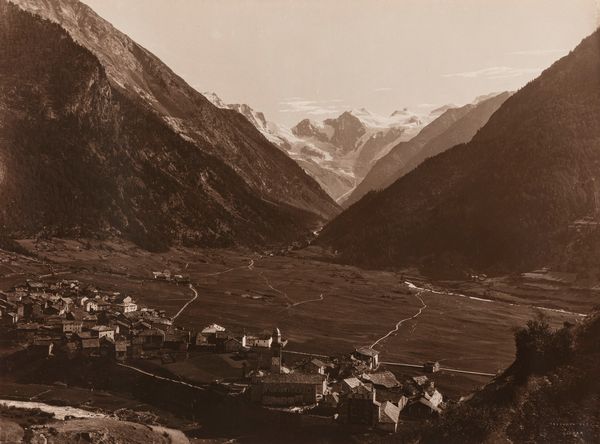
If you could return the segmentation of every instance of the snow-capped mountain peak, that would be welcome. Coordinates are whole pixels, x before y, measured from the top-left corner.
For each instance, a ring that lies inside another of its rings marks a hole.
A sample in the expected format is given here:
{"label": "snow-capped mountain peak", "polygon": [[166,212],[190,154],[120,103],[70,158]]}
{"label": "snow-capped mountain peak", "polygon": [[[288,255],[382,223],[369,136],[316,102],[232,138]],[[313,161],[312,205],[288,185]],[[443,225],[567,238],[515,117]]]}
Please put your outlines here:
{"label": "snow-capped mountain peak", "polygon": [[203,95],[214,105],[219,108],[223,108],[224,109],[228,108],[228,106],[216,93],[212,92],[202,92]]}
{"label": "snow-capped mountain peak", "polygon": [[202,94],[214,105],[219,108],[226,109],[230,109],[236,111],[241,114],[253,125],[271,142],[277,146],[280,146],[285,143],[285,138],[282,140],[278,126],[272,122],[268,122],[263,112],[256,112],[253,108],[246,104],[226,104],[215,92],[203,92]]}
{"label": "snow-capped mountain peak", "polygon": [[395,111],[391,113],[390,117],[392,117],[400,115],[405,116],[409,114],[409,111],[407,107],[404,108],[400,110],[395,110]]}
{"label": "snow-capped mountain peak", "polygon": [[363,178],[374,162],[390,151],[394,146],[415,136],[433,117],[418,114],[405,107],[387,116],[377,114],[363,107],[347,110],[334,118],[328,118],[321,121],[305,118],[292,128],[287,128],[270,121],[260,112],[256,111],[246,104],[226,104],[215,92],[206,92],[202,94],[219,108],[235,110],[243,115],[270,141],[299,163],[334,199],[338,199],[349,193]]}

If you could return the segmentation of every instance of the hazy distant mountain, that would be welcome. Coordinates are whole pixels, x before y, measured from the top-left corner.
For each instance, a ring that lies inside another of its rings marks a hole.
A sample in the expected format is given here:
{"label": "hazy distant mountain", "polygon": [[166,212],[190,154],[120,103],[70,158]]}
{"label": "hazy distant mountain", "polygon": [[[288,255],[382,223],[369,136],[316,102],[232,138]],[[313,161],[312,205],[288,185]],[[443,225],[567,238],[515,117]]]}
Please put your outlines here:
{"label": "hazy distant mountain", "polygon": [[573,51],[508,99],[469,143],[456,146],[428,160],[381,192],[368,194],[329,224],[323,231],[319,242],[338,249],[342,259],[371,266],[392,266],[420,261],[439,269],[446,265],[501,269],[513,269],[548,263],[562,251],[569,240],[569,224],[586,216],[597,220],[600,210],[600,30],[586,39]]}
{"label": "hazy distant mountain", "polygon": [[287,146],[290,140],[294,138],[293,134],[290,131],[275,123],[267,120],[264,113],[255,110],[247,104],[227,104],[214,92],[203,92],[202,94],[218,108],[232,110],[242,115],[271,142],[278,147],[287,151]]}
{"label": "hazy distant mountain", "polygon": [[[294,239],[318,222],[319,217],[333,214],[337,207],[315,182],[236,113],[217,109],[177,77],[162,63],[98,17],[87,6],[68,0],[20,2],[29,10],[65,23],[80,44],[75,43],[63,27],[0,0],[0,142],[0,226],[9,234],[27,236],[43,233],[66,236],[124,236],[150,248],[163,247],[171,242],[206,245],[257,244]],[[244,165],[252,160],[252,168]]]}
{"label": "hazy distant mountain", "polygon": [[76,0],[10,0],[25,9],[59,24],[81,45],[91,51],[99,60],[113,89],[118,89],[130,99],[156,114],[176,132],[203,151],[218,157],[233,169],[259,196],[272,202],[278,202],[317,214],[325,218],[331,217],[337,210],[336,206],[320,187],[293,162],[270,144],[250,125],[239,114],[217,108],[152,54],[93,12],[90,8]]}
{"label": "hazy distant mountain", "polygon": [[342,202],[346,208],[357,201],[371,190],[382,190],[416,167],[425,160],[438,154],[460,143],[467,143],[510,95],[509,93],[494,94],[479,97],[471,104],[456,108],[445,106],[434,110],[431,114],[439,116],[428,125],[415,137],[409,141],[398,144],[389,153],[378,160],[363,180],[346,200]]}
{"label": "hazy distant mountain", "polygon": [[301,142],[292,143],[292,153],[319,166],[324,170],[331,171],[348,179],[341,188],[329,189],[329,193],[338,201],[343,200],[361,180],[376,160],[387,153],[392,147],[402,141],[412,138],[430,119],[429,115],[419,116],[406,110],[396,111],[388,117],[379,116],[363,108],[344,112],[336,118],[319,121],[304,119],[290,130]]}
{"label": "hazy distant mountain", "polygon": [[374,161],[386,153],[393,146],[401,141],[412,138],[435,114],[419,116],[405,110],[396,111],[388,117],[379,116],[364,109],[347,111],[334,119],[327,119],[321,122],[305,119],[290,129],[266,119],[263,113],[256,111],[247,104],[226,104],[215,92],[202,92],[215,106],[237,111],[256,127],[267,139],[281,148],[314,178],[332,198],[337,200],[348,194],[364,176]]}

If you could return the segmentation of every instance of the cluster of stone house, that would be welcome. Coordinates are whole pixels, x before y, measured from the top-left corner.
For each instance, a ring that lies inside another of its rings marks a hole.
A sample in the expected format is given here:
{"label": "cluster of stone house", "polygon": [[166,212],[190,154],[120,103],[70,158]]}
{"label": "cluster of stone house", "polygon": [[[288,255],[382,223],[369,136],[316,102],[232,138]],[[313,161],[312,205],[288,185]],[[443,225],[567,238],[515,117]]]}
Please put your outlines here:
{"label": "cluster of stone house", "polygon": [[170,282],[181,283],[190,283],[190,277],[185,275],[179,274],[174,274],[167,270],[162,271],[156,271],[152,272],[153,278],[155,280]]}
{"label": "cluster of stone house", "polygon": [[[404,383],[400,383],[394,374],[379,364],[379,352],[369,347],[359,347],[350,356],[335,359],[321,358],[309,358],[290,369],[283,364],[281,359],[283,348],[280,344],[280,334],[277,329],[272,336],[271,356],[272,362],[270,369],[251,373],[251,400],[265,406],[285,408],[302,406],[319,409],[324,412],[333,413],[340,423],[357,426],[372,427],[388,432],[396,432],[402,417],[422,418],[441,414],[444,405],[442,396],[428,376],[417,376],[407,379]],[[431,362],[424,366],[424,371],[433,372],[439,371],[439,364]]]}
{"label": "cluster of stone house", "polygon": [[[387,432],[395,432],[402,417],[420,418],[439,415],[444,405],[442,396],[428,376],[415,376],[400,383],[394,374],[380,365],[378,351],[368,347],[360,347],[344,358],[308,357],[299,361],[285,359],[287,340],[283,339],[280,329],[276,328],[271,332],[255,335],[245,334],[235,335],[220,325],[210,324],[197,333],[194,342],[195,348],[218,353],[234,353],[252,365],[245,366],[242,377],[249,386],[249,395],[251,400],[266,407],[284,409],[300,407],[306,411],[316,409],[337,418],[343,424],[377,428]],[[439,371],[439,362],[426,362],[423,367],[424,372],[433,373]]]}
{"label": "cluster of stone house", "polygon": [[[250,400],[270,408],[286,409],[299,407],[308,411],[315,409],[333,417],[343,424],[377,428],[387,432],[395,432],[402,417],[424,417],[441,414],[444,405],[442,396],[428,376],[417,376],[400,383],[394,374],[380,364],[378,351],[369,347],[359,347],[350,355],[336,358],[316,357],[286,351],[287,342],[278,328],[259,334],[233,334],[219,324],[211,324],[196,332],[177,328],[164,311],[139,307],[131,297],[115,292],[101,290],[74,280],[63,280],[53,283],[30,281],[7,292],[0,292],[0,328],[13,334],[16,341],[51,355],[62,353],[72,356],[112,358],[121,361],[131,358],[161,357],[178,352],[202,352],[235,354],[244,363],[238,382],[247,387]],[[431,373],[439,370],[439,363],[427,362],[423,371]],[[301,359],[283,359],[287,352],[291,356],[307,356]]]}
{"label": "cluster of stone house", "polygon": [[371,426],[389,432],[395,432],[402,418],[425,418],[441,414],[444,406],[443,397],[434,384],[427,376],[417,376],[409,378],[403,383],[399,382],[392,372],[384,370],[343,379],[340,383],[339,420],[344,423],[349,424]]}
{"label": "cluster of stone house", "polygon": [[186,350],[190,341],[190,332],[177,329],[163,311],[139,307],[133,299],[118,292],[101,290],[74,280],[63,280],[53,283],[29,281],[24,285],[14,287],[11,292],[0,292],[0,324],[11,333],[16,341],[45,351],[49,354],[66,353],[70,356],[106,356],[121,360],[133,357],[140,357],[145,354],[166,347],[179,350]]}

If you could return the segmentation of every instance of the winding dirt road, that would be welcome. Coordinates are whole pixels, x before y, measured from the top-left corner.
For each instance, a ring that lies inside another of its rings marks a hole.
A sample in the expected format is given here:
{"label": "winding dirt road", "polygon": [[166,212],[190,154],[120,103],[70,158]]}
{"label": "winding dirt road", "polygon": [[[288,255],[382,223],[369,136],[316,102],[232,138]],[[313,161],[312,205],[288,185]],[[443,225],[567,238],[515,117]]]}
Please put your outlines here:
{"label": "winding dirt road", "polygon": [[420,301],[422,305],[416,313],[412,316],[401,320],[396,323],[395,328],[391,330],[385,335],[375,341],[370,347],[372,348],[376,347],[379,343],[383,341],[398,331],[401,325],[405,322],[416,318],[421,315],[421,313],[428,307],[423,300],[420,295],[424,292],[420,290],[420,292],[413,295]]}
{"label": "winding dirt road", "polygon": [[288,307],[288,309],[291,308],[299,306],[307,303],[314,302],[319,302],[324,300],[324,295],[322,292],[318,298],[317,298],[306,300],[301,301],[294,303]]}
{"label": "winding dirt road", "polygon": [[295,303],[294,302],[287,294],[287,293],[274,287],[268,279],[263,273],[259,273],[259,274],[263,279],[269,288],[281,295],[287,301],[286,306],[288,308],[292,307]]}
{"label": "winding dirt road", "polygon": [[190,282],[189,287],[192,291],[194,294],[193,298],[188,301],[183,306],[171,319],[173,321],[183,313],[187,307],[197,299],[199,295],[197,291]]}
{"label": "winding dirt road", "polygon": [[228,273],[232,271],[233,271],[246,268],[250,270],[254,270],[255,261],[254,259],[250,259],[249,263],[246,265],[230,268],[219,272],[203,274],[201,277],[207,277],[216,276]]}

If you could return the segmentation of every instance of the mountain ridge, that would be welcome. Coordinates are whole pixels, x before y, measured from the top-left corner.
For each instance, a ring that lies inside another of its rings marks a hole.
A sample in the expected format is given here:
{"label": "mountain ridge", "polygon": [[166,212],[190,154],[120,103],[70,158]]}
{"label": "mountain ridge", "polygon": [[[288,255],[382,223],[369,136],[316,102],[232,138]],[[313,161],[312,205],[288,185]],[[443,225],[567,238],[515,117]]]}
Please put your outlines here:
{"label": "mountain ridge", "polygon": [[[0,56],[4,62],[0,68],[0,119],[4,123],[0,135],[0,202],[0,225],[3,235],[24,236],[95,237],[125,237],[148,249],[161,250],[173,243],[189,245],[218,246],[240,245],[255,246],[273,243],[285,243],[306,235],[319,224],[319,216],[288,205],[269,202],[262,198],[221,159],[198,149],[196,144],[179,135],[158,115],[118,88],[110,81],[102,64],[91,51],[77,43],[60,25],[20,8],[12,2],[0,0],[0,39],[12,43],[0,46]],[[252,126],[233,112],[229,118],[239,120],[241,125]]]}
{"label": "mountain ridge", "polygon": [[473,102],[460,107],[442,107],[434,110],[439,116],[425,127],[413,138],[395,146],[384,156],[378,159],[361,182],[347,199],[342,204],[346,208],[354,203],[371,190],[380,190],[384,189],[415,168],[427,158],[432,157],[455,145],[469,141],[503,102],[509,97],[511,93],[496,93],[476,98]]}
{"label": "mountain ridge", "polygon": [[396,111],[387,117],[376,115],[363,108],[343,111],[339,116],[318,121],[307,118],[303,119],[290,129],[268,120],[263,113],[246,104],[226,104],[215,92],[202,92],[214,105],[223,109],[234,110],[245,116],[265,137],[296,161],[307,173],[313,177],[334,200],[341,201],[356,185],[368,171],[372,163],[384,155],[398,142],[412,138],[434,115],[418,116],[405,109]]}
{"label": "mountain ridge", "polygon": [[89,7],[76,0],[9,0],[21,8],[59,24],[81,45],[90,50],[100,61],[114,87],[121,89],[124,94],[158,115],[180,136],[193,143],[201,150],[220,158],[245,180],[247,184],[266,200],[296,207],[314,213],[327,220],[339,211],[336,205],[314,180],[279,150],[260,135],[256,128],[239,119],[238,115],[216,107],[155,56],[99,16]]}
{"label": "mountain ridge", "polygon": [[497,273],[546,265],[564,249],[569,237],[569,225],[575,220],[589,216],[597,219],[600,208],[600,192],[596,166],[600,165],[600,128],[595,117],[600,111],[600,31],[584,39],[569,55],[556,62],[539,76],[505,101],[469,143],[458,145],[426,161],[381,192],[371,192],[327,225],[317,241],[340,251],[340,260],[373,267],[386,267],[412,263],[429,264],[431,269],[451,268],[464,270],[470,267]]}

